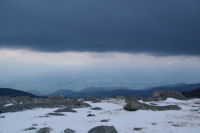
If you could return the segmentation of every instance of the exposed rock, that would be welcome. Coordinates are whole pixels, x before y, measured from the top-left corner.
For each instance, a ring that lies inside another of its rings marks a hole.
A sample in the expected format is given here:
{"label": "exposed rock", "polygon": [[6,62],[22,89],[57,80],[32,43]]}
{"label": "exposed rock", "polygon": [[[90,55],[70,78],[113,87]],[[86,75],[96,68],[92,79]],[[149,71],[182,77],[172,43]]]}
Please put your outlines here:
{"label": "exposed rock", "polygon": [[61,108],[63,109],[59,109],[53,112],[77,112],[77,111],[70,108]]}
{"label": "exposed rock", "polygon": [[[54,108],[58,107],[73,108],[90,107],[91,107],[89,104],[85,103],[82,101],[76,99],[68,98],[59,97],[51,98],[34,98],[25,96],[22,96],[18,97],[0,97],[0,113],[13,112],[29,109],[38,108]],[[3,106],[10,103],[14,104],[11,106]]]}
{"label": "exposed rock", "polygon": [[0,118],[5,118],[5,116],[0,116]]}
{"label": "exposed rock", "polygon": [[173,125],[172,123],[172,126],[177,127],[183,127],[183,125],[174,123]]}
{"label": "exposed rock", "polygon": [[66,116],[64,114],[56,112],[54,113],[55,112],[51,113],[46,114],[46,115],[59,116]]}
{"label": "exposed rock", "polygon": [[94,117],[96,115],[94,114],[88,114],[87,117]]}
{"label": "exposed rock", "polygon": [[52,128],[48,127],[43,127],[45,128],[41,128],[36,132],[39,133],[50,133],[52,130]]}
{"label": "exposed rock", "polygon": [[134,128],[133,130],[139,131],[143,129],[141,128]]}
{"label": "exposed rock", "polygon": [[42,118],[51,117],[49,115],[45,115],[41,116],[37,116],[40,118]]}
{"label": "exposed rock", "polygon": [[24,129],[25,131],[32,130],[36,130],[38,128],[32,127]]}
{"label": "exposed rock", "polygon": [[134,100],[132,101],[127,101],[129,102],[125,105],[124,109],[128,111],[132,111],[141,110],[148,110],[148,106],[147,108],[146,104],[143,104],[137,101],[138,100]]}
{"label": "exposed rock", "polygon": [[75,133],[76,131],[68,128],[64,130],[64,133]]}
{"label": "exposed rock", "polygon": [[181,100],[186,100],[185,96],[181,93],[176,91],[170,90],[157,90],[159,91],[155,91],[149,99],[150,100],[156,101],[165,100],[168,98],[173,98]]}
{"label": "exposed rock", "polygon": [[181,108],[179,106],[175,105],[158,106],[149,105],[144,103],[141,103],[137,101],[127,101],[129,102],[125,105],[124,109],[128,111],[144,110],[149,110],[149,109],[154,111],[158,111],[173,110],[180,110]]}
{"label": "exposed rock", "polygon": [[102,108],[98,107],[94,107],[90,109],[94,110],[102,110]]}
{"label": "exposed rock", "polygon": [[94,103],[100,102],[101,100],[91,96],[89,96],[84,100],[87,101],[92,101]]}
{"label": "exposed rock", "polygon": [[181,108],[177,105],[168,105],[164,106],[151,106],[148,108],[154,111],[159,111],[172,110],[181,110]]}
{"label": "exposed rock", "polygon": [[157,125],[157,123],[152,123],[152,125]]}
{"label": "exposed rock", "polygon": [[104,119],[99,122],[109,122],[109,119]]}
{"label": "exposed rock", "polygon": [[115,130],[114,126],[99,126],[95,127],[88,131],[88,133],[118,133],[116,129]]}

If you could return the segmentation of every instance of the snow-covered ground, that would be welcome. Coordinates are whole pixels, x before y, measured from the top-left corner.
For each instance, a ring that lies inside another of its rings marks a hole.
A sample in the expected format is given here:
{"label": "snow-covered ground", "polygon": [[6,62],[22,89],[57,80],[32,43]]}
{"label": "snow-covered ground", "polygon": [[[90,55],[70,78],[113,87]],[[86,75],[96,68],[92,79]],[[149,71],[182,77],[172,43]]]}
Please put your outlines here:
{"label": "snow-covered ground", "polygon": [[[77,111],[76,113],[64,112],[65,116],[60,116],[40,117],[46,115],[46,114],[54,111],[59,108],[49,109],[39,108],[35,109],[12,113],[8,113],[0,114],[0,116],[5,116],[5,118],[0,118],[0,133],[34,133],[38,130],[26,131],[23,130],[26,128],[32,127],[32,124],[37,124],[36,128],[38,129],[44,127],[50,127],[53,129],[52,133],[61,133],[67,128],[73,129],[78,133],[86,133],[92,128],[96,126],[103,125],[113,125],[119,133],[167,133],[200,133],[200,99],[194,99],[185,101],[168,98],[168,99],[164,101],[154,102],[146,102],[144,103],[161,105],[176,104],[178,105],[183,109],[178,111],[149,111],[140,110],[133,112],[123,110],[124,102],[123,100],[118,100],[114,99],[103,101],[100,103],[95,103],[87,102],[93,107],[100,107],[104,110],[92,110],[89,108],[84,108],[74,109]],[[87,117],[88,113],[95,114],[95,117]],[[103,119],[109,119],[109,122],[99,122]],[[143,128],[140,130],[134,130],[134,128]]]}

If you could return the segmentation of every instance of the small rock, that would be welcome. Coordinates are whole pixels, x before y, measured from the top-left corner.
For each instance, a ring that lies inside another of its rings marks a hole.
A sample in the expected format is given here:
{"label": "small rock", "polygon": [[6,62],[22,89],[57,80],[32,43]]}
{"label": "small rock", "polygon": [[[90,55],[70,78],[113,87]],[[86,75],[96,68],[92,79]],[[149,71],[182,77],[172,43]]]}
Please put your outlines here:
{"label": "small rock", "polygon": [[133,130],[139,131],[143,129],[141,128],[134,128]]}
{"label": "small rock", "polygon": [[94,110],[102,110],[102,108],[98,107],[94,107],[90,109]]}
{"label": "small rock", "polygon": [[43,127],[45,128],[41,128],[36,132],[39,133],[50,133],[52,130],[52,128],[48,127]]}
{"label": "small rock", "polygon": [[37,116],[40,118],[51,117],[49,115],[45,115],[43,116]]}
{"label": "small rock", "polygon": [[49,116],[47,115],[58,116],[66,116],[64,114],[60,113],[56,113],[58,112],[54,113],[49,113],[45,115]]}
{"label": "small rock", "polygon": [[64,133],[75,133],[76,131],[68,128],[64,130]]}
{"label": "small rock", "polygon": [[178,127],[182,127],[182,125],[177,124],[173,123],[175,124],[172,124],[172,126]]}
{"label": "small rock", "polygon": [[157,123],[152,123],[152,125],[157,125]]}
{"label": "small rock", "polygon": [[115,130],[114,126],[99,126],[95,127],[89,130],[88,133],[118,133],[116,129]]}
{"label": "small rock", "polygon": [[38,128],[32,127],[24,129],[25,131],[32,130],[36,130]]}
{"label": "small rock", "polygon": [[96,115],[94,114],[88,114],[87,117],[94,117]]}
{"label": "small rock", "polygon": [[104,119],[99,122],[108,122],[110,120],[108,119]]}
{"label": "small rock", "polygon": [[5,118],[5,116],[0,116],[0,118]]}

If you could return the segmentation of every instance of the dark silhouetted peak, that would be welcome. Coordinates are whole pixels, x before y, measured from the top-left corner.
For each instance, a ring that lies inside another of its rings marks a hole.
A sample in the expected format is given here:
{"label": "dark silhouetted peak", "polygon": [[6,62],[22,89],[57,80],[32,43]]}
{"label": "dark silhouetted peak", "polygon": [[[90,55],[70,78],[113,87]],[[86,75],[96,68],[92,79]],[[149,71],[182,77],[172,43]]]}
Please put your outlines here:
{"label": "dark silhouetted peak", "polygon": [[22,91],[8,88],[0,88],[0,96],[26,96],[35,97],[35,95]]}

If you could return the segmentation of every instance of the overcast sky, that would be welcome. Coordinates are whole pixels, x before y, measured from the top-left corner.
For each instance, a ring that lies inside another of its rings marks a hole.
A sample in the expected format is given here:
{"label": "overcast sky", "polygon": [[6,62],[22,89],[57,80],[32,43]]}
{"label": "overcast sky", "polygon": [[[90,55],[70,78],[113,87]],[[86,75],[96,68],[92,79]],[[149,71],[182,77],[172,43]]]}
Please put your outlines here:
{"label": "overcast sky", "polygon": [[[92,85],[121,86],[135,87],[138,88],[182,82],[191,83],[200,81],[200,0],[194,0],[103,0],[99,1],[89,0],[61,0],[57,1],[53,0],[0,0],[0,72],[3,76],[0,79],[0,87],[9,87],[33,89],[31,82],[37,84],[39,89],[48,88],[43,81],[46,77],[50,83],[55,79],[56,83],[51,86],[54,90],[60,82],[61,84],[61,79],[66,78],[66,82],[75,75],[73,82],[77,82],[78,86],[70,85],[60,85],[59,87],[79,88]],[[43,77],[40,83],[38,77]],[[49,79],[49,75],[56,77]],[[123,76],[125,81],[120,80]]]}

